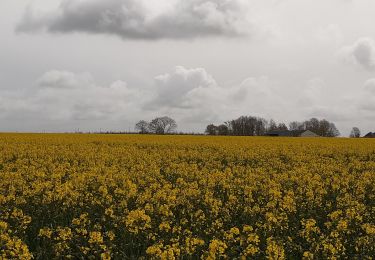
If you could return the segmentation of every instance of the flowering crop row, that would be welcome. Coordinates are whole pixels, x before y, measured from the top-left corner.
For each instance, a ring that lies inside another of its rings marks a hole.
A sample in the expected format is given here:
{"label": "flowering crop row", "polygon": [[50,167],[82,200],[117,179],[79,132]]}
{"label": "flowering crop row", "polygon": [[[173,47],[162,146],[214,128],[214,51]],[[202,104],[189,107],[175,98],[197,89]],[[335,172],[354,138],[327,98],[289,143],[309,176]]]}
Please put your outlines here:
{"label": "flowering crop row", "polygon": [[1,134],[0,142],[0,259],[135,259],[234,259],[372,259],[375,254],[375,141],[362,139],[324,139],[245,137],[141,136],[135,135],[75,135]]}

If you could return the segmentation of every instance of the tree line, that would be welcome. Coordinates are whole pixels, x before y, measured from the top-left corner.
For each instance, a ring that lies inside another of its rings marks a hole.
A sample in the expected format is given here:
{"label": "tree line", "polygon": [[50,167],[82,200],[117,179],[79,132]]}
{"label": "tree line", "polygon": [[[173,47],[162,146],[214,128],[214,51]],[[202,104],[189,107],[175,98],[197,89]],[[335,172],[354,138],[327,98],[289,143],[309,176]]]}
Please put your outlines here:
{"label": "tree line", "polygon": [[336,137],[340,135],[340,133],[335,124],[325,119],[320,120],[316,118],[312,118],[308,120],[301,122],[296,121],[289,123],[289,127],[284,123],[277,123],[273,120],[267,120],[263,118],[259,117],[249,116],[242,116],[236,119],[231,120],[217,126],[213,124],[208,125],[205,132],[209,135],[222,135],[245,136],[263,136],[272,131],[303,130],[309,130],[321,136],[326,137]]}
{"label": "tree line", "polygon": [[[288,126],[282,122],[278,123],[272,119],[268,121],[264,118],[252,116],[242,116],[236,119],[230,120],[219,125],[210,124],[206,127],[205,134],[210,135],[220,135],[224,136],[228,135],[237,136],[263,136],[272,131],[286,131],[305,130],[309,130],[322,137],[336,137],[341,135],[334,123],[324,119],[313,118],[301,122],[295,121],[289,123]],[[144,120],[139,121],[135,126],[136,131],[141,134],[171,134],[176,133],[177,125],[176,121],[169,117],[165,116],[163,117],[157,117],[149,122]],[[356,138],[360,138],[361,133],[358,127],[353,127],[349,137]]]}

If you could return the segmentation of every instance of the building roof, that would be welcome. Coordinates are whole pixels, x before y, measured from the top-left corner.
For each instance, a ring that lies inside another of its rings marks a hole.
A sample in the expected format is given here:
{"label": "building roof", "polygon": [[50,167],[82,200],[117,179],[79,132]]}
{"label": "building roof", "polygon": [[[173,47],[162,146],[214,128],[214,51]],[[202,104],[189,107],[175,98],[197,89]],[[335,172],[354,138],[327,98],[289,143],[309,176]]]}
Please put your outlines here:
{"label": "building roof", "polygon": [[275,130],[273,131],[269,131],[267,134],[267,135],[272,136],[292,136],[291,133],[291,131],[287,130]]}
{"label": "building roof", "polygon": [[293,130],[289,132],[293,133],[292,134],[292,136],[299,136],[306,132],[309,132],[314,133],[308,130]]}
{"label": "building roof", "polygon": [[370,132],[363,137],[368,138],[375,138],[375,132],[373,133],[374,132]]}
{"label": "building roof", "polygon": [[320,137],[320,135],[319,135],[314,132],[310,130],[306,130],[304,131],[300,134],[298,135],[303,135],[307,137],[307,136],[310,137]]}

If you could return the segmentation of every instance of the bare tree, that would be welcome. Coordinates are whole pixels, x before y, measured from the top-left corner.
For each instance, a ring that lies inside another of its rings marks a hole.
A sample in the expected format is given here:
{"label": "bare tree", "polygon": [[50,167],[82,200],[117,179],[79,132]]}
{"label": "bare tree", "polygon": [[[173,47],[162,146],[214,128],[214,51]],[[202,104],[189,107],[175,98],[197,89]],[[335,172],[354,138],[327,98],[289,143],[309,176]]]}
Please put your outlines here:
{"label": "bare tree", "polygon": [[330,122],[324,119],[320,121],[319,122],[317,126],[317,127],[308,130],[314,131],[317,134],[321,136],[332,136],[334,135],[332,131],[333,131],[333,128],[337,128],[333,125],[333,127]]}
{"label": "bare tree", "polygon": [[161,117],[153,119],[149,124],[149,128],[150,132],[157,134],[166,134],[174,132],[177,127],[176,121],[171,118],[164,116],[166,117]]}
{"label": "bare tree", "polygon": [[325,136],[330,137],[336,137],[340,136],[340,132],[337,128],[334,123],[330,123],[330,126],[328,134]]}
{"label": "bare tree", "polygon": [[306,128],[310,129],[314,129],[314,130],[319,132],[318,128],[319,129],[320,128],[322,121],[320,121],[316,118],[312,118],[308,121],[306,121],[307,126],[309,126]]}
{"label": "bare tree", "polygon": [[303,130],[303,126],[304,127],[302,123],[295,121],[294,121],[290,123],[289,126],[289,130],[293,131],[294,130]]}
{"label": "bare tree", "polygon": [[211,124],[207,126],[206,129],[205,133],[208,135],[217,135],[218,133],[218,127],[213,124]]}
{"label": "bare tree", "polygon": [[273,131],[277,130],[277,124],[276,123],[272,118],[269,123],[268,130],[269,131]]}
{"label": "bare tree", "polygon": [[353,127],[352,132],[351,130],[350,137],[353,138],[359,138],[361,135],[361,133],[358,127]]}
{"label": "bare tree", "polygon": [[220,135],[229,135],[229,129],[227,125],[223,124],[219,125],[217,128],[219,136]]}
{"label": "bare tree", "polygon": [[143,120],[140,121],[135,125],[135,129],[141,134],[145,134],[149,132],[149,123]]}
{"label": "bare tree", "polygon": [[267,125],[267,120],[266,120],[262,118],[257,118],[255,122],[255,134],[256,136],[260,136],[264,135],[267,131],[266,127]]}
{"label": "bare tree", "polygon": [[277,129],[280,130],[284,131],[288,130],[288,128],[285,123],[279,123]]}
{"label": "bare tree", "polygon": [[242,116],[238,118],[237,119],[226,122],[226,124],[229,130],[229,134],[237,136],[246,136],[263,135],[266,131],[267,122],[265,119],[251,116]]}

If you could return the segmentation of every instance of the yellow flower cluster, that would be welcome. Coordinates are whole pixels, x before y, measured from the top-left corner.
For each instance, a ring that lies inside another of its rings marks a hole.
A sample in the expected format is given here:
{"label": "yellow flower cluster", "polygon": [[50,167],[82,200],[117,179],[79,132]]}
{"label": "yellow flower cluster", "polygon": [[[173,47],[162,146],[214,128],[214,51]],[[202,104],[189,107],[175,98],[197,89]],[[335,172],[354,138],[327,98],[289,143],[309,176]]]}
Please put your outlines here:
{"label": "yellow flower cluster", "polygon": [[124,135],[23,134],[0,134],[0,259],[194,259],[372,259],[375,255],[375,141],[362,139],[286,138]]}

